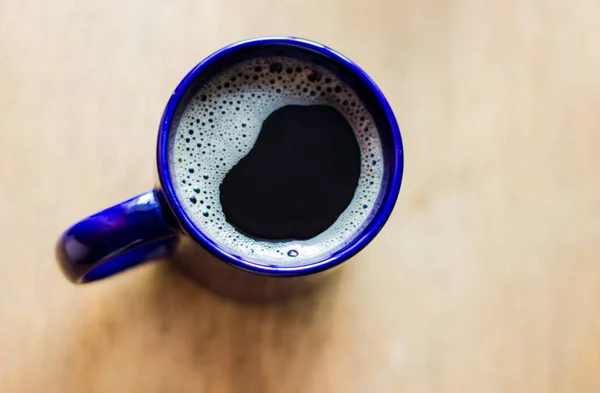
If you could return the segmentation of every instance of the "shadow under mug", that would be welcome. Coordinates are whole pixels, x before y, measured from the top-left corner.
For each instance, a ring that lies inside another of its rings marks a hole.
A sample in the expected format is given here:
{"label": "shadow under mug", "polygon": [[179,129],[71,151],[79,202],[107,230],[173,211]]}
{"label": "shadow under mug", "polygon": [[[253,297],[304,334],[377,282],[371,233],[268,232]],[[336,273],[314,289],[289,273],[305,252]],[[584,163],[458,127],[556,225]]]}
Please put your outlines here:
{"label": "shadow under mug", "polygon": [[[157,152],[157,165],[160,184],[156,188],[83,219],[65,231],[59,239],[56,250],[59,265],[67,278],[74,283],[85,283],[104,278],[149,260],[165,256],[174,248],[181,236],[188,236],[194,244],[202,247],[226,263],[253,273],[276,276],[296,276],[319,272],[340,264],[358,252],[372,240],[385,224],[395,204],[399,192],[403,170],[403,150],[399,127],[388,103],[381,91],[365,72],[343,55],[323,45],[303,39],[288,37],[265,37],[238,42],[223,48],[209,56],[192,69],[178,85],[167,104],[159,128]],[[273,56],[292,57],[318,65],[327,69],[354,90],[373,118],[382,144],[383,156],[383,180],[375,209],[362,229],[345,245],[318,260],[305,265],[276,266],[250,261],[224,248],[200,230],[184,209],[176,193],[169,167],[168,143],[174,116],[182,111],[198,89],[215,75],[238,63],[255,58]]]}

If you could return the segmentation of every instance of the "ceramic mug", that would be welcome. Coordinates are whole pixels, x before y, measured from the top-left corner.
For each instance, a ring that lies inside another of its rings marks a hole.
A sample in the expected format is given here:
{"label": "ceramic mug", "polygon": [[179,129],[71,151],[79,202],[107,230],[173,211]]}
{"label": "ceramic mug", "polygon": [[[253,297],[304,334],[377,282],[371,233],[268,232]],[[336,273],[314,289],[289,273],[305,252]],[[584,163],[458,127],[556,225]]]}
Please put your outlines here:
{"label": "ceramic mug", "polygon": [[[399,192],[403,170],[403,149],[399,127],[388,102],[373,80],[359,67],[343,55],[321,44],[303,39],[288,37],[265,37],[238,42],[223,48],[209,56],[193,68],[178,85],[167,104],[159,126],[157,150],[157,164],[159,184],[153,189],[81,220],[65,231],[59,239],[56,250],[59,266],[70,281],[77,283],[86,283],[107,277],[149,260],[164,256],[174,248],[182,236],[187,236],[199,247],[204,248],[226,263],[253,273],[275,276],[297,276],[323,271],[341,263],[357,253],[371,241],[383,227],[393,209]],[[199,83],[231,66],[252,58],[269,56],[283,56],[301,59],[325,67],[354,90],[373,118],[381,141],[383,152],[383,182],[378,194],[377,206],[366,224],[347,244],[308,264],[278,266],[249,260],[221,246],[200,230],[182,206],[182,202],[176,193],[169,167],[168,143],[176,112],[187,105]]]}

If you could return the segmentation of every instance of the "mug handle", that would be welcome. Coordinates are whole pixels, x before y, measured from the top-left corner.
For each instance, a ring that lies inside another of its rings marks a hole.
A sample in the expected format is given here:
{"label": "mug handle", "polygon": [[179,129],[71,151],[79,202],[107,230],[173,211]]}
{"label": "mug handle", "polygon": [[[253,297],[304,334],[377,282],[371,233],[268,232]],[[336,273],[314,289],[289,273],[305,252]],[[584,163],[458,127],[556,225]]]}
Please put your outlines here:
{"label": "mug handle", "polygon": [[85,283],[104,278],[149,260],[165,256],[178,241],[177,227],[165,202],[161,200],[159,190],[153,189],[88,217],[75,224],[63,233],[56,246],[56,254],[59,265],[67,278],[73,283]]}

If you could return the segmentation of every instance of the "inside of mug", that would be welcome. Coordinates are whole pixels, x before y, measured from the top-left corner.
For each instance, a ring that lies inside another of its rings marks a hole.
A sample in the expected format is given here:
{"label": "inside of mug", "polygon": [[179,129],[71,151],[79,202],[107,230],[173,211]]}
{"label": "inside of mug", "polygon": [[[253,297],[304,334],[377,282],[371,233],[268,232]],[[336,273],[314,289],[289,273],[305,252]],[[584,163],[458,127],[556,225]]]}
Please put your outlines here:
{"label": "inside of mug", "polygon": [[[287,39],[265,39],[234,45],[218,52],[199,64],[182,83],[184,89],[180,99],[175,108],[169,130],[170,134],[177,126],[177,121],[201,88],[219,73],[240,63],[259,58],[283,57],[296,59],[322,67],[330,72],[352,89],[371,115],[380,138],[383,155],[383,178],[375,206],[360,230],[342,246],[325,255],[310,259],[297,258],[292,260],[285,266],[246,258],[235,255],[235,250],[227,250],[207,237],[203,237],[202,231],[197,227],[187,228],[193,237],[199,237],[209,248],[214,247],[218,253],[222,251],[229,257],[242,259],[242,264],[259,265],[268,269],[291,270],[300,267],[312,266],[316,269],[337,263],[353,254],[366,245],[382,227],[389,215],[397,195],[402,168],[401,145],[400,138],[393,114],[381,92],[370,78],[353,63],[338,53],[317,44]],[[186,220],[193,226],[193,220]]]}

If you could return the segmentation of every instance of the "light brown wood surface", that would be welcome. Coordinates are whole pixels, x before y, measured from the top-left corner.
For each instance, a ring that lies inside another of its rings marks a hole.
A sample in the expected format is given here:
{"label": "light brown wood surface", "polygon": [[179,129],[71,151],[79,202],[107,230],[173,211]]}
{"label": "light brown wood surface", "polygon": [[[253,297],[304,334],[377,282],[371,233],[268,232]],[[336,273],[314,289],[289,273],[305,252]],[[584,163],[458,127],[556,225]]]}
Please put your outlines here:
{"label": "light brown wood surface", "polygon": [[[600,392],[600,155],[600,3],[592,0],[570,1],[382,0],[232,1],[40,1],[4,0],[0,2],[0,356],[0,393],[190,392],[249,393],[289,392],[423,393],[571,393]],[[61,231],[79,218],[150,188],[155,182],[155,138],[160,115],[173,89],[189,69],[209,53],[233,41],[259,35],[297,35],[329,44],[360,64],[381,86],[396,111],[405,143],[405,174],[398,205],[385,229],[368,248],[347,263],[335,280],[306,295],[279,302],[241,303],[206,289],[164,261],[146,265],[108,280],[85,286],[73,286],[64,279],[54,261],[53,243]]]}

